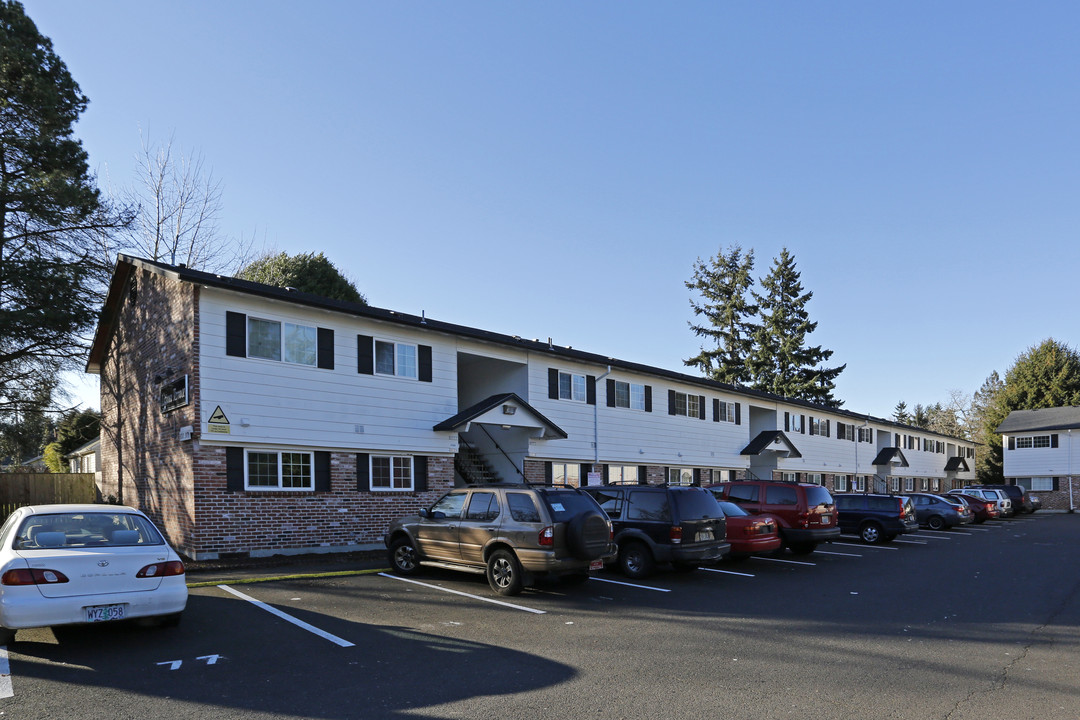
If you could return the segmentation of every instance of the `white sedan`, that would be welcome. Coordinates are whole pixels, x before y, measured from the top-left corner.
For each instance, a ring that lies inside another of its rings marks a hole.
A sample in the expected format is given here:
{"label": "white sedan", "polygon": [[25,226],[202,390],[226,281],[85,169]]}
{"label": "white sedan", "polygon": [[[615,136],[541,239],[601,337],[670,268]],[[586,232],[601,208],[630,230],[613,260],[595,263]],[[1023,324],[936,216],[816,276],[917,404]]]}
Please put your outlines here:
{"label": "white sedan", "polygon": [[183,562],[144,513],[129,507],[105,505],[57,505],[24,506],[15,511],[0,528],[0,645],[13,641],[16,629],[154,617],[167,625],[176,625],[186,605],[188,593]]}

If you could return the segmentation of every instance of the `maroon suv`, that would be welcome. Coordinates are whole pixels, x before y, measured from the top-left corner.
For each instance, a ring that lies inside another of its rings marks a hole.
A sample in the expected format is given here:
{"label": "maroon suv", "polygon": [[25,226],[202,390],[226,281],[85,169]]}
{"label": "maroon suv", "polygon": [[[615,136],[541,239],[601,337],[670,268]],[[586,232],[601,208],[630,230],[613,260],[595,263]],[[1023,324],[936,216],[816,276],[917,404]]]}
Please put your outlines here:
{"label": "maroon suv", "polygon": [[789,548],[794,554],[808,554],[813,552],[818,544],[838,539],[840,534],[834,500],[827,489],[817,485],[778,481],[748,480],[720,484],[712,487],[714,491],[719,490],[723,499],[738,504],[748,512],[766,516],[775,520],[785,547]]}

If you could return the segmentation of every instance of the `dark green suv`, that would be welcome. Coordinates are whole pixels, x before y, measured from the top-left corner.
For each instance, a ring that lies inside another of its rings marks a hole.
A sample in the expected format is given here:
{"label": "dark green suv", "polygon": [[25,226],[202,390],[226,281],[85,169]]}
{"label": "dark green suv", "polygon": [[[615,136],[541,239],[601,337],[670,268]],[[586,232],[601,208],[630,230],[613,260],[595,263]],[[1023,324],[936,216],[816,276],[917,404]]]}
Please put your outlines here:
{"label": "dark green suv", "polygon": [[515,595],[540,576],[568,576],[574,579],[586,579],[590,571],[602,567],[603,561],[615,559],[611,524],[591,496],[573,487],[500,484],[456,489],[444,495],[430,507],[392,523],[384,538],[393,570],[402,575],[412,575],[423,564],[486,575],[492,589],[502,595]]}

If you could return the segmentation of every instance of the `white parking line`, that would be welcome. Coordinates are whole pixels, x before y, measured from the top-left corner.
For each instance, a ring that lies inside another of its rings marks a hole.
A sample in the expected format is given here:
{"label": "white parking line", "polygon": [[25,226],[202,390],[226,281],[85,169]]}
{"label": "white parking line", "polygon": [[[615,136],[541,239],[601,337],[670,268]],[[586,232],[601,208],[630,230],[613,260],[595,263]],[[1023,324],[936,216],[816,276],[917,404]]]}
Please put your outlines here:
{"label": "white parking line", "polygon": [[378,573],[379,576],[399,581],[418,585],[432,589],[473,599],[536,614],[546,614],[546,611],[531,608],[497,600],[493,598],[485,597],[459,591],[390,574],[386,573]]}
{"label": "white parking line", "polygon": [[815,550],[815,554],[830,555],[838,556],[855,557],[863,557],[859,554],[849,553],[845,553],[828,551],[820,550]]}
{"label": "white parking line", "polygon": [[737,572],[733,571],[723,570],[715,568],[703,567],[698,569],[710,572],[726,574],[747,577],[755,577],[755,575],[748,573]]}
{"label": "white parking line", "polygon": [[898,548],[879,545],[866,545],[854,543],[835,542],[835,541],[830,544],[833,546],[856,547],[862,549],[890,550],[894,551],[899,549]]}
{"label": "white parking line", "polygon": [[990,532],[991,530],[990,528],[978,527],[968,527],[964,529],[967,531],[982,532]]}
{"label": "white parking line", "polygon": [[671,592],[671,590],[657,587],[636,584],[592,576],[589,578],[592,580],[631,587],[641,589],[651,590],[661,592]]}
{"label": "white parking line", "polygon": [[328,640],[342,647],[353,647],[354,644],[317,628],[267,604],[257,600],[226,585],[218,585],[217,587],[255,605],[260,608],[318,636]]}
{"label": "white parking line", "polygon": [[14,697],[13,689],[7,646],[0,646],[0,698]]}
{"label": "white parking line", "polygon": [[759,556],[751,559],[775,562],[808,566],[816,566],[816,563],[789,560]]}
{"label": "white parking line", "polygon": [[[952,540],[955,535],[951,537],[942,535],[912,535],[911,537],[923,539],[944,540]],[[946,532],[944,531],[936,531],[939,532]]]}
{"label": "white parking line", "polygon": [[898,539],[893,542],[907,544],[912,544],[927,545],[928,543],[920,541],[903,539]]}

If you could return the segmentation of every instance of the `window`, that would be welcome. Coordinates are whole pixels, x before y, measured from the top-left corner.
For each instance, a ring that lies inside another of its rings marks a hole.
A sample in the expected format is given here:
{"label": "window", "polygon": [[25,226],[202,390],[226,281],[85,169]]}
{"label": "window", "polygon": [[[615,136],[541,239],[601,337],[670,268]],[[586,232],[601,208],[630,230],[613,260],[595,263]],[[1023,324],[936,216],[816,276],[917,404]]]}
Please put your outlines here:
{"label": "window", "polygon": [[866,476],[854,476],[854,490],[857,492],[866,492]]}
{"label": "window", "polygon": [[818,485],[821,485],[823,482],[823,475],[820,473],[807,473],[806,478],[806,482]]}
{"label": "window", "polygon": [[617,407],[641,410],[645,410],[645,386],[642,384],[637,384],[619,381],[614,381],[614,396],[615,394],[614,406]]}
{"label": "window", "polygon": [[580,465],[572,463],[552,463],[552,483],[555,485],[567,485],[575,487],[580,487]]}
{"label": "window", "polygon": [[375,373],[415,379],[417,375],[417,346],[409,344],[379,340],[375,340]]}
{"label": "window", "polygon": [[473,492],[469,502],[465,517],[468,520],[480,521],[484,522],[491,521],[497,518],[499,514],[499,505],[497,497],[494,492],[484,491]]}
{"label": "window", "polygon": [[855,426],[845,423],[838,423],[837,432],[837,438],[844,440],[855,440]]}
{"label": "window", "polygon": [[613,465],[608,467],[608,483],[614,485],[625,485],[623,484],[636,485],[639,483],[639,470],[637,466],[617,466]]}
{"label": "window", "polygon": [[868,427],[857,427],[858,433],[858,442],[872,442],[872,428]]}
{"label": "window", "polygon": [[1029,490],[1034,491],[1052,491],[1054,488],[1053,477],[1031,477]]}
{"label": "window", "polygon": [[468,492],[464,490],[456,490],[449,493],[444,496],[431,507],[431,517],[435,519],[448,518],[460,518]]}
{"label": "window", "polygon": [[563,372],[559,371],[558,376],[559,399],[574,400],[572,401],[586,402],[587,394],[586,388],[587,388],[585,376]]}
{"label": "window", "polygon": [[693,473],[692,469],[686,468],[668,468],[668,483],[671,485],[680,485],[689,486],[693,484]]}
{"label": "window", "polygon": [[628,495],[628,506],[626,512],[627,520],[660,521],[670,521],[671,517],[666,491],[630,491]]}
{"label": "window", "polygon": [[904,492],[914,492],[915,488],[914,483],[914,479],[909,477],[910,478],[904,478]]}
{"label": "window", "polygon": [[891,478],[889,485],[891,489],[891,492],[895,493],[899,492],[901,487],[901,483],[899,478]]}
{"label": "window", "polygon": [[540,522],[540,515],[531,496],[525,493],[515,493],[511,492],[506,495],[507,502],[511,516],[515,521],[522,522]]}
{"label": "window", "polygon": [[749,485],[735,485],[730,488],[728,495],[729,500],[736,502],[742,501],[745,502],[757,502],[759,495],[759,486],[754,483]]}
{"label": "window", "polygon": [[384,456],[372,455],[370,460],[371,464],[370,486],[374,490],[413,491],[413,458],[408,456]]}
{"label": "window", "polygon": [[318,332],[316,327],[249,317],[247,321],[248,339],[247,356],[277,361],[314,366],[317,364]]}
{"label": "window", "polygon": [[790,416],[790,427],[792,432],[804,433],[805,431],[803,423],[803,415],[794,414]]}
{"label": "window", "polygon": [[837,492],[846,492],[848,488],[848,475],[836,475],[834,478],[834,487]]}
{"label": "window", "polygon": [[264,489],[277,490],[313,490],[312,452],[246,451],[246,488],[254,490]]}
{"label": "window", "polygon": [[793,506],[798,504],[798,498],[796,486],[768,485],[766,488],[766,493],[765,504],[772,505],[789,505]]}
{"label": "window", "polygon": [[671,414],[696,418],[701,417],[701,409],[699,396],[685,393],[673,392],[674,402],[674,412]]}
{"label": "window", "polygon": [[920,491],[924,492],[928,492],[928,482],[927,478],[919,478],[919,487]]}
{"label": "window", "polygon": [[798,482],[798,473],[790,472],[785,472],[781,474],[783,482]]}
{"label": "window", "polygon": [[720,417],[720,422],[735,423],[735,403],[731,402],[719,401]]}
{"label": "window", "polygon": [[931,480],[930,488],[931,492],[936,492],[940,491],[940,479],[935,478]]}

